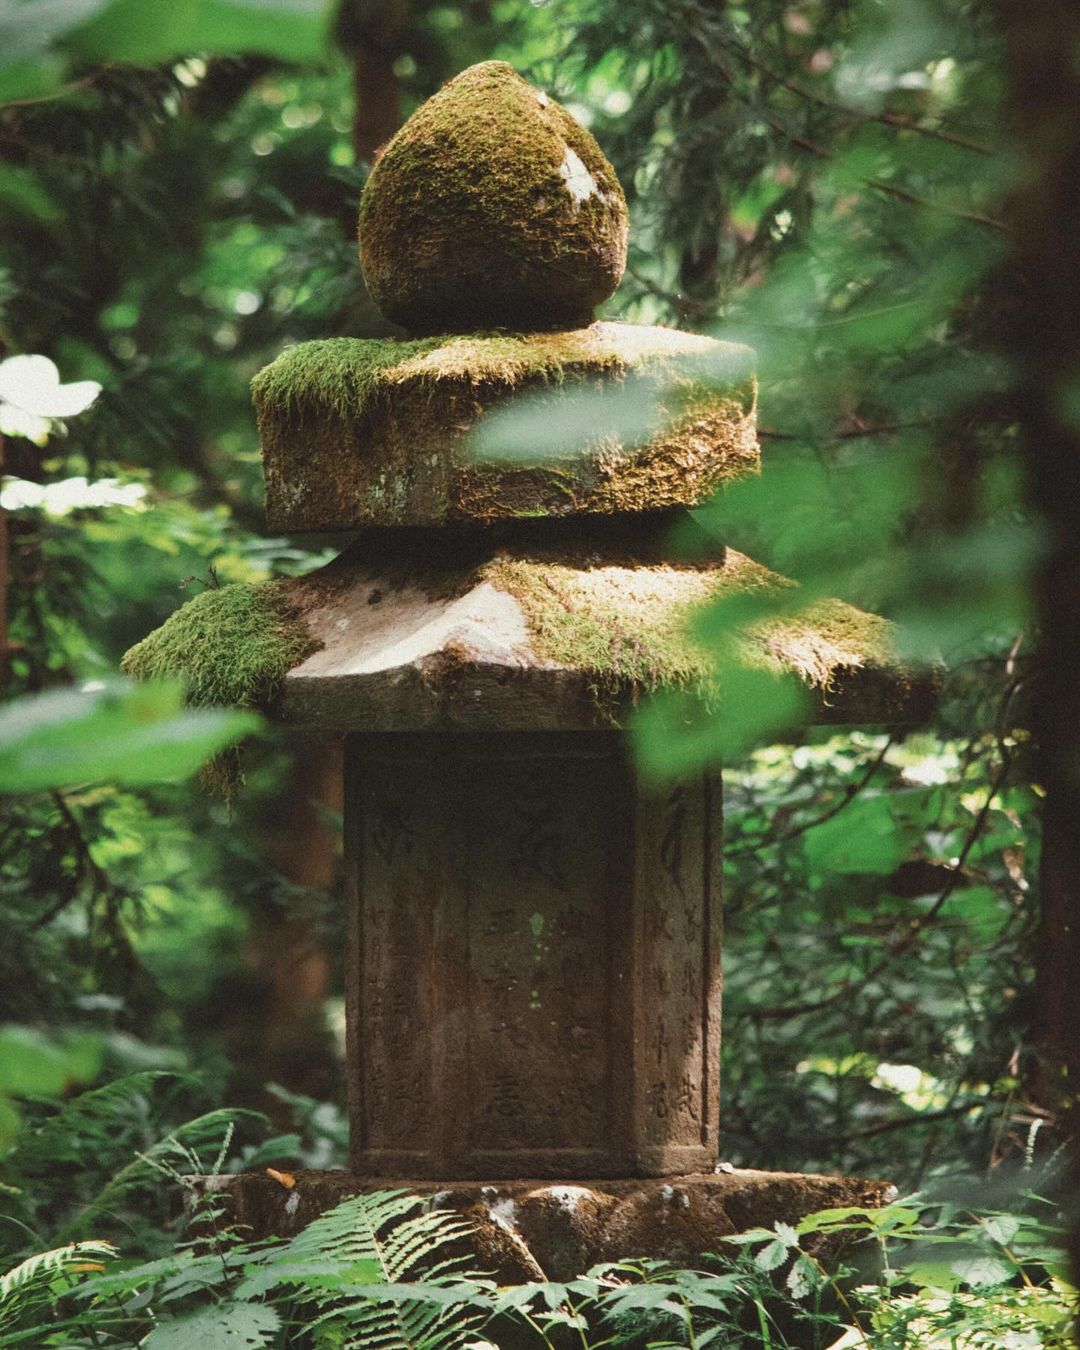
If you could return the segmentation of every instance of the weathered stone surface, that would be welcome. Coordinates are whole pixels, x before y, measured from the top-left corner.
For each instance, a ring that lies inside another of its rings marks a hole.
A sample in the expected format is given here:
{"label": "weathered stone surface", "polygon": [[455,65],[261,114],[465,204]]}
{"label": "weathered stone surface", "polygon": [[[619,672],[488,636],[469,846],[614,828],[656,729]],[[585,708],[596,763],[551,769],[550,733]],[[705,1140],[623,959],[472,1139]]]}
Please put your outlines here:
{"label": "weathered stone surface", "polygon": [[[500,1283],[521,1283],[540,1278],[563,1280],[577,1276],[595,1264],[643,1256],[691,1264],[703,1253],[722,1251],[724,1238],[756,1226],[771,1227],[778,1221],[794,1225],[809,1212],[835,1206],[877,1208],[895,1198],[895,1188],[885,1181],[736,1169],[722,1174],[690,1175],[662,1179],[548,1183],[529,1180],[490,1183],[377,1181],[347,1172],[300,1172],[290,1191],[267,1175],[254,1173],[203,1178],[199,1188],[227,1199],[230,1218],[247,1227],[253,1237],[288,1236],[349,1196],[396,1185],[430,1198],[433,1206],[460,1211],[476,1225],[475,1252],[479,1268],[494,1273]],[[819,1252],[812,1238],[806,1248]]]}
{"label": "weathered stone surface", "polygon": [[420,107],[392,139],[365,184],[360,207],[359,230],[361,264],[371,296],[387,318],[415,332],[466,331],[474,327],[541,328],[568,327],[590,320],[593,308],[613,293],[625,268],[628,220],[622,188],[592,135],[548,95],[530,86],[505,62],[488,61],[465,70]]}
{"label": "weathered stone surface", "polygon": [[719,1099],[721,793],[711,777],[650,793],[637,779],[626,737],[610,731],[593,733],[354,735],[346,743],[347,1020],[351,1166],[366,1176],[633,1176],[711,1169],[717,1155]]}
{"label": "weathered stone surface", "polygon": [[[276,714],[292,725],[347,731],[469,730],[576,730],[617,726],[636,698],[654,688],[707,686],[709,654],[683,636],[690,609],[715,597],[792,584],[733,550],[713,546],[713,554],[694,564],[671,561],[671,518],[644,515],[636,520],[522,523],[456,538],[382,533],[361,539],[326,569],[289,584],[318,649],[285,677]],[[745,657],[766,669],[797,678],[809,701],[808,717],[821,723],[919,724],[932,710],[937,682],[936,672],[903,667],[890,653],[890,625],[874,616],[832,600],[754,628],[745,635]]]}
{"label": "weathered stone surface", "polygon": [[[343,529],[374,525],[438,525],[453,521],[634,512],[703,502],[724,482],[757,469],[756,388],[749,348],[663,328],[597,323],[585,329],[547,334],[477,335],[408,343],[385,340],[337,339],[291,347],[254,379],[253,389],[263,450],[269,527],[281,531]],[[512,406],[531,410],[544,397],[541,424],[560,418],[574,429],[569,443],[527,453],[510,444],[499,457],[481,453],[475,437]],[[587,401],[600,390],[611,391],[607,400]]]}

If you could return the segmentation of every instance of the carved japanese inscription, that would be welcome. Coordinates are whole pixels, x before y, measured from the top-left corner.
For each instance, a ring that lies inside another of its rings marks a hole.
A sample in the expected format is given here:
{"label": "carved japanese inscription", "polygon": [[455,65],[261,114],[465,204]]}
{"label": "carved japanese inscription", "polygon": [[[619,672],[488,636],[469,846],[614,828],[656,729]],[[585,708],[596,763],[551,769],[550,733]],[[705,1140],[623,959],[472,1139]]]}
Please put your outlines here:
{"label": "carved japanese inscription", "polygon": [[351,737],[346,808],[346,859],[350,893],[349,1068],[354,1168],[373,1175],[602,1177],[709,1168],[716,1155],[719,1012],[719,785],[702,781],[653,795],[639,787],[627,746],[618,732],[502,736],[459,733],[364,735]]}

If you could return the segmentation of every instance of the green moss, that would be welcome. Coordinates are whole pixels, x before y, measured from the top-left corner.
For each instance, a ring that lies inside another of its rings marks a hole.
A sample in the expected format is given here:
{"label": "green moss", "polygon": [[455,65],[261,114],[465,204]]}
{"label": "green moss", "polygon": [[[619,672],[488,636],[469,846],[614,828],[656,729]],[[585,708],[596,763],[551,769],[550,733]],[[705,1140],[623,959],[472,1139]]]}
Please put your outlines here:
{"label": "green moss", "polygon": [[644,373],[660,388],[670,386],[673,401],[692,403],[695,397],[716,399],[717,372],[731,370],[731,395],[747,408],[754,405],[753,353],[749,349],[668,329],[597,323],[586,328],[550,333],[444,335],[412,340],[341,338],[311,341],[290,347],[254,377],[251,390],[258,409],[286,418],[305,409],[325,409],[348,421],[361,419],[385,393],[406,384],[429,385],[433,395],[442,384],[518,386],[538,382],[558,385],[571,376],[600,377]]}
{"label": "green moss", "polygon": [[[543,660],[588,672],[601,705],[625,692],[648,692],[663,687],[692,687],[707,695],[713,686],[714,667],[708,651],[688,634],[692,610],[715,591],[717,583],[711,575],[665,568],[604,568],[591,572],[561,565],[502,560],[485,569],[484,580],[514,596],[524,609],[535,654]],[[678,598],[673,604],[671,578],[677,578]]]}
{"label": "green moss", "polygon": [[[729,549],[723,569],[701,571],[668,566],[582,569],[530,561],[500,561],[484,569],[483,578],[516,598],[524,610],[534,653],[543,660],[588,672],[601,707],[611,710],[622,696],[666,688],[687,688],[712,704],[718,694],[717,669],[712,652],[692,635],[693,616],[708,602],[761,589],[775,593],[788,590],[793,584]],[[833,599],[752,625],[737,639],[738,658],[751,665],[799,676],[809,686],[827,694],[838,671],[868,666],[886,666],[895,660],[892,645],[893,627],[888,621]]]}
{"label": "green moss", "polygon": [[325,407],[344,419],[360,419],[383,384],[386,373],[403,362],[430,352],[440,346],[440,339],[433,338],[410,341],[339,338],[306,342],[289,348],[254,377],[251,388],[256,404],[269,408],[286,418],[308,404]]}
{"label": "green moss", "polygon": [[748,638],[762,654],[764,660],[778,668],[795,670],[808,684],[828,692],[838,669],[895,665],[895,628],[888,620],[837,600],[823,600],[793,614],[755,624]]}
{"label": "green moss", "polygon": [[420,107],[399,131],[373,169],[362,195],[359,222],[361,264],[372,296],[387,317],[417,332],[458,331],[484,326],[535,329],[580,324],[617,286],[626,262],[627,212],[621,186],[594,138],[555,101],[529,85],[505,62],[485,62],[467,69]]}
{"label": "green moss", "polygon": [[[124,654],[120,670],[136,679],[176,677],[184,680],[189,704],[265,708],[272,703],[288,671],[314,649],[314,643],[284,581],[236,584],[204,591],[182,606],[158,629]],[[232,796],[241,778],[236,750],[225,752],[204,769],[204,779],[228,798]]]}

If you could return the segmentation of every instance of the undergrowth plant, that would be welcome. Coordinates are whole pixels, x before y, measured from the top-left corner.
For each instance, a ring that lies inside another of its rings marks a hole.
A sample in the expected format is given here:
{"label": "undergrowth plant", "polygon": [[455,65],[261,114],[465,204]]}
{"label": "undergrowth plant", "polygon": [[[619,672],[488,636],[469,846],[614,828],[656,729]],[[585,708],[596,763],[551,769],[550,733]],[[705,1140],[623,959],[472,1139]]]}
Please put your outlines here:
{"label": "undergrowth plant", "polygon": [[[38,1243],[0,1277],[0,1348],[192,1350],[263,1346],[274,1350],[670,1350],[743,1350],[1066,1350],[1078,1295],[1065,1279],[1056,1208],[1026,1186],[998,1196],[998,1207],[976,1206],[968,1197],[915,1196],[880,1209],[838,1208],[733,1236],[690,1268],[655,1260],[629,1260],[597,1266],[577,1279],[500,1286],[474,1263],[467,1220],[404,1191],[383,1191],[349,1198],[290,1238],[253,1241],[228,1221],[220,1196],[191,1177],[234,1164],[234,1128],[214,1112],[166,1135],[123,1166],[73,1220],[65,1215],[51,1244]],[[184,1195],[188,1231],[163,1254],[147,1260],[126,1253],[138,1242],[105,1241],[91,1230],[131,1198],[135,1177]],[[53,1117],[50,1138],[58,1142],[72,1122],[98,1119],[104,1097],[89,1092]],[[147,1089],[141,1074],[125,1088],[129,1102]],[[277,1172],[287,1190],[297,1184],[291,1174]],[[217,1132],[213,1159],[200,1155]],[[49,1145],[39,1128],[35,1146]]]}

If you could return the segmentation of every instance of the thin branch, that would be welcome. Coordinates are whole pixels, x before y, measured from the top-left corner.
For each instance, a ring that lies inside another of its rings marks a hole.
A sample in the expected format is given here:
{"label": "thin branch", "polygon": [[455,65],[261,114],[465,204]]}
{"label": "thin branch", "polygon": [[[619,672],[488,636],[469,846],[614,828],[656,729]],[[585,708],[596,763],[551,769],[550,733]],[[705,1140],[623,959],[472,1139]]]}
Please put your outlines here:
{"label": "thin branch", "polygon": [[885,971],[895,958],[911,950],[923,932],[935,922],[947,902],[963,879],[966,862],[985,827],[993,802],[1011,770],[1012,756],[999,732],[1008,709],[1019,687],[1019,682],[1012,682],[1004,692],[995,721],[996,739],[1002,760],[989,786],[985,799],[970,829],[948,879],[928,910],[911,920],[906,934],[894,942],[884,956],[867,971],[842,983],[830,994],[820,999],[789,1005],[775,1005],[748,1010],[747,1015],[755,1020],[788,1018],[822,1011],[837,1004],[857,989],[865,987]]}
{"label": "thin branch", "polygon": [[741,844],[738,848],[725,850],[726,857],[737,857],[770,845],[784,843],[835,817],[849,805],[869,783],[882,764],[888,751],[895,742],[895,736],[890,734],[884,746],[871,761],[857,781],[848,785],[839,801],[824,812],[780,834],[768,833],[758,836],[751,842]]}
{"label": "thin branch", "polygon": [[903,115],[890,112],[871,113],[858,109],[803,86],[775,71],[743,45],[731,39],[716,36],[715,41],[745,61],[750,67],[801,99],[821,108],[840,113],[856,122],[881,124],[895,129],[908,131],[945,142],[991,158],[997,154],[992,147],[940,128],[928,126]]}
{"label": "thin branch", "polygon": [[109,886],[108,877],[93,858],[81,826],[61,792],[53,790],[48,794],[59,812],[66,833],[74,850],[76,862],[76,870],[57,901],[35,919],[31,927],[35,930],[44,927],[59,915],[76,898],[82,878],[89,874],[97,891],[106,891]]}
{"label": "thin branch", "polygon": [[7,100],[0,104],[0,113],[13,109],[37,106],[57,101],[80,89],[93,87],[102,74],[114,68],[111,64],[105,64],[87,75],[70,82],[49,94],[19,99]]}
{"label": "thin branch", "polygon": [[715,306],[678,292],[670,292],[661,287],[631,265],[625,269],[646,291],[669,304],[674,311],[684,318],[697,319],[712,315],[715,311]]}
{"label": "thin branch", "polygon": [[[716,70],[738,98],[751,108],[779,134],[816,157],[830,162],[834,157],[833,153],[801,133],[793,131],[759,102],[750,97],[740,86],[736,78],[709,48],[709,39],[698,32],[698,39]],[[1001,232],[1008,232],[1008,227],[1002,222],[984,214],[945,206],[881,179],[861,178],[865,185],[901,201]]]}
{"label": "thin branch", "polygon": [[[903,430],[925,428],[934,425],[938,418],[925,418],[908,421],[874,425],[867,427],[836,432],[824,438],[831,442],[836,442],[860,439],[892,434]],[[807,437],[796,433],[787,433],[768,428],[759,428],[757,433],[760,440],[770,440],[792,442],[806,441]]]}
{"label": "thin branch", "polygon": [[999,232],[1008,233],[1008,228],[1005,223],[981,213],[947,207],[880,179],[863,179],[869,187],[902,201],[973,223]]}
{"label": "thin branch", "polygon": [[961,1104],[884,1121],[841,1136],[839,1142],[845,1144],[859,1139],[863,1139],[928,1123],[961,1116],[985,1107],[985,1102],[966,1102]]}

